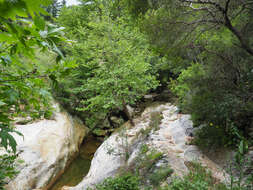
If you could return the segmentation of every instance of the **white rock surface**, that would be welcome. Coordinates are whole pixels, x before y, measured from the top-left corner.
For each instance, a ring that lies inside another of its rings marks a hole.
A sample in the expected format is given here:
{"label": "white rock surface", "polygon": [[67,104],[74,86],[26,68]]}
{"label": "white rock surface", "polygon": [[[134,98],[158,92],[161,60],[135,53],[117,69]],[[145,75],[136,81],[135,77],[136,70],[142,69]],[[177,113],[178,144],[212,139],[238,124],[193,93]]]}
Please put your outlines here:
{"label": "white rock surface", "polygon": [[[187,145],[188,139],[188,131],[193,128],[192,123],[190,119],[190,115],[183,115],[178,113],[178,108],[170,104],[164,104],[162,105],[158,105],[147,108],[140,117],[134,120],[136,126],[132,127],[127,124],[121,128],[127,128],[127,130],[121,130],[120,132],[116,132],[103,143],[96,152],[92,161],[90,170],[88,174],[81,183],[74,187],[63,187],[62,190],[84,190],[91,186],[101,182],[108,177],[113,176],[119,172],[122,167],[129,166],[135,161],[141,144],[147,144],[149,147],[164,153],[170,165],[174,171],[173,175],[182,176],[188,172],[187,163],[191,161],[197,161],[208,167],[214,174],[214,177],[221,181],[225,180],[222,169],[216,164],[205,156],[196,146],[191,145]],[[162,121],[157,131],[152,131],[146,139],[141,132],[149,127],[152,112],[160,112],[163,116]],[[127,152],[130,156],[128,160],[125,159],[125,152]]]}
{"label": "white rock surface", "polygon": [[55,120],[42,120],[31,124],[23,125],[17,125],[17,130],[23,134],[24,138],[14,134],[16,140],[18,145],[17,150],[20,159],[24,161],[24,164],[20,165],[18,169],[20,172],[15,179],[11,180],[6,187],[7,190],[23,190],[40,189],[46,190],[63,172],[65,168],[73,158],[79,152],[79,147],[82,142],[84,137],[88,131],[86,127],[78,120],[73,118],[65,112],[60,112],[58,108],[55,114]]}

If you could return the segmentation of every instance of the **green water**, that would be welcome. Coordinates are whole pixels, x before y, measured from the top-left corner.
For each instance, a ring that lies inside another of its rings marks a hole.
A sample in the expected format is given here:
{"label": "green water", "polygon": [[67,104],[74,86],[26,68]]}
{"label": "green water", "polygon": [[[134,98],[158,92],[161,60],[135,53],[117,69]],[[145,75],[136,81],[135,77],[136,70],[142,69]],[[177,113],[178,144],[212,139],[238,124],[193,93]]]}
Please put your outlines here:
{"label": "green water", "polygon": [[62,188],[64,186],[74,186],[81,182],[84,177],[85,177],[89,170],[92,157],[96,150],[99,146],[102,143],[93,137],[88,137],[84,142],[80,149],[80,152],[78,156],[73,161],[69,166],[64,173],[56,182],[50,189],[51,190],[58,190]]}

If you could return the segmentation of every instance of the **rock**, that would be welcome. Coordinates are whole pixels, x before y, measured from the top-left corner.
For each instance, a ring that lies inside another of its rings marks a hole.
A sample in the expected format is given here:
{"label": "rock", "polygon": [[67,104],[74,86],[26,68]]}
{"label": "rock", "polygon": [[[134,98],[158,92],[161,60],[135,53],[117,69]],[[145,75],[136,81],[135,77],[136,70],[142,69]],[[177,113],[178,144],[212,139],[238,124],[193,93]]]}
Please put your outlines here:
{"label": "rock", "polygon": [[192,162],[199,162],[201,158],[203,155],[197,146],[193,145],[190,145],[184,152],[184,157],[185,161]]}
{"label": "rock", "polygon": [[[188,131],[193,129],[193,125],[189,115],[178,114],[178,107],[168,104],[157,104],[149,107],[145,109],[141,116],[134,120],[135,126],[131,128],[127,122],[122,128],[122,129],[116,132],[103,143],[96,152],[91,164],[90,170],[88,174],[81,183],[74,187],[65,187],[61,190],[84,190],[91,186],[101,182],[106,178],[113,176],[134,166],[137,158],[140,153],[140,147],[144,144],[150,148],[163,153],[163,159],[165,159],[167,164],[174,170],[172,177],[181,177],[188,173],[189,171],[187,163],[198,160],[201,163],[209,168],[220,181],[225,180],[220,175],[220,169],[218,165],[203,155],[203,153],[195,146],[189,145],[187,144],[189,135]],[[151,116],[153,112],[161,113],[163,116],[161,123],[156,131],[151,129],[150,130]],[[158,160],[155,166],[160,166],[163,162]]]}
{"label": "rock", "polygon": [[130,105],[126,105],[127,110],[131,118],[132,117],[133,117],[135,113],[134,107],[133,109]]}
{"label": "rock", "polygon": [[146,94],[148,95],[144,95],[144,99],[150,100],[149,99],[153,100],[154,98],[158,96],[158,94]]}
{"label": "rock", "polygon": [[24,125],[29,123],[33,121],[34,120],[30,117],[23,118],[19,117],[21,118],[15,118],[15,124],[18,125]]}
{"label": "rock", "polygon": [[111,176],[115,175],[118,171],[120,167],[125,164],[125,161],[123,155],[122,157],[123,151],[123,150],[121,146],[119,146],[119,143],[117,139],[117,135],[115,134],[111,136],[98,148],[98,149],[95,154],[91,163],[91,166],[89,171],[87,175],[80,184],[75,187],[63,187],[62,190],[82,190],[87,189],[87,188],[103,181],[107,176]]}
{"label": "rock", "polygon": [[113,122],[113,126],[119,127],[123,124],[124,124],[125,121],[121,118],[120,117],[112,116],[111,118],[110,116],[110,120]]}
{"label": "rock", "polygon": [[6,187],[7,190],[20,190],[43,189],[49,188],[52,184],[64,171],[66,167],[79,151],[79,147],[88,131],[82,123],[77,119],[73,119],[68,113],[57,110],[55,114],[56,115],[55,120],[42,120],[35,123],[24,125],[17,125],[16,129],[24,135],[24,141],[23,137],[13,134],[18,144],[17,151],[20,159],[24,161],[24,163],[20,165],[18,169],[21,172],[11,181],[10,181]]}

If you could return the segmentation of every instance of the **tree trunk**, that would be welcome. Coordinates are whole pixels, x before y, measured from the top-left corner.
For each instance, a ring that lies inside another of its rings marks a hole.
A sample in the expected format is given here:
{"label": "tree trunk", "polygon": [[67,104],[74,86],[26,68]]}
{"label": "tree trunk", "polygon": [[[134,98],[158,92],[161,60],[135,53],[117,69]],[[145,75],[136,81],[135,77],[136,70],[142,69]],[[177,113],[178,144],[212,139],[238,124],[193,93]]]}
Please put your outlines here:
{"label": "tree trunk", "polygon": [[226,14],[225,17],[225,25],[238,39],[241,44],[241,47],[246,51],[252,56],[253,56],[253,49],[249,46],[248,42],[244,39],[241,33],[234,27],[233,26],[230,20]]}

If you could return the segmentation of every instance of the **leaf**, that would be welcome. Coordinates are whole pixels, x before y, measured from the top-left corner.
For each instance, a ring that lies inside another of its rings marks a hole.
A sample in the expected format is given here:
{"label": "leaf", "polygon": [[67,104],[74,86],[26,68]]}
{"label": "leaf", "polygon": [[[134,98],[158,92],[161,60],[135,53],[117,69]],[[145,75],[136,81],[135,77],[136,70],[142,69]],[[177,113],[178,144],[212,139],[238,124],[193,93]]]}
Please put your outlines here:
{"label": "leaf", "polygon": [[14,55],[17,51],[17,44],[15,44],[15,45],[11,47],[10,51],[11,55]]}
{"label": "leaf", "polygon": [[40,30],[44,30],[45,28],[45,22],[43,18],[39,16],[36,16],[34,20],[34,23],[36,27]]}
{"label": "leaf", "polygon": [[17,144],[16,141],[13,136],[8,133],[6,134],[9,146],[11,147],[14,153],[16,153],[16,148]]}
{"label": "leaf", "polygon": [[63,27],[58,27],[56,28],[51,28],[48,30],[48,34],[53,34],[56,33],[54,34],[60,33],[61,34],[65,28]]}
{"label": "leaf", "polygon": [[242,154],[243,154],[243,148],[244,150],[243,145],[243,141],[240,141],[239,149],[239,153]]}
{"label": "leaf", "polygon": [[6,64],[4,65],[8,65],[11,64],[12,60],[11,62],[11,57],[7,55],[5,56],[1,56],[0,59],[2,59],[2,61]]}
{"label": "leaf", "polygon": [[53,51],[54,51],[63,58],[64,58],[64,55],[62,53],[55,44],[54,42],[53,45]]}
{"label": "leaf", "polygon": [[15,42],[16,40],[17,39],[10,34],[6,33],[1,33],[0,36],[0,42],[6,42],[10,44],[11,43]]}
{"label": "leaf", "polygon": [[6,103],[0,100],[0,106],[6,105]]}
{"label": "leaf", "polygon": [[40,31],[39,33],[42,38],[47,38],[48,32],[44,30],[45,31]]}

